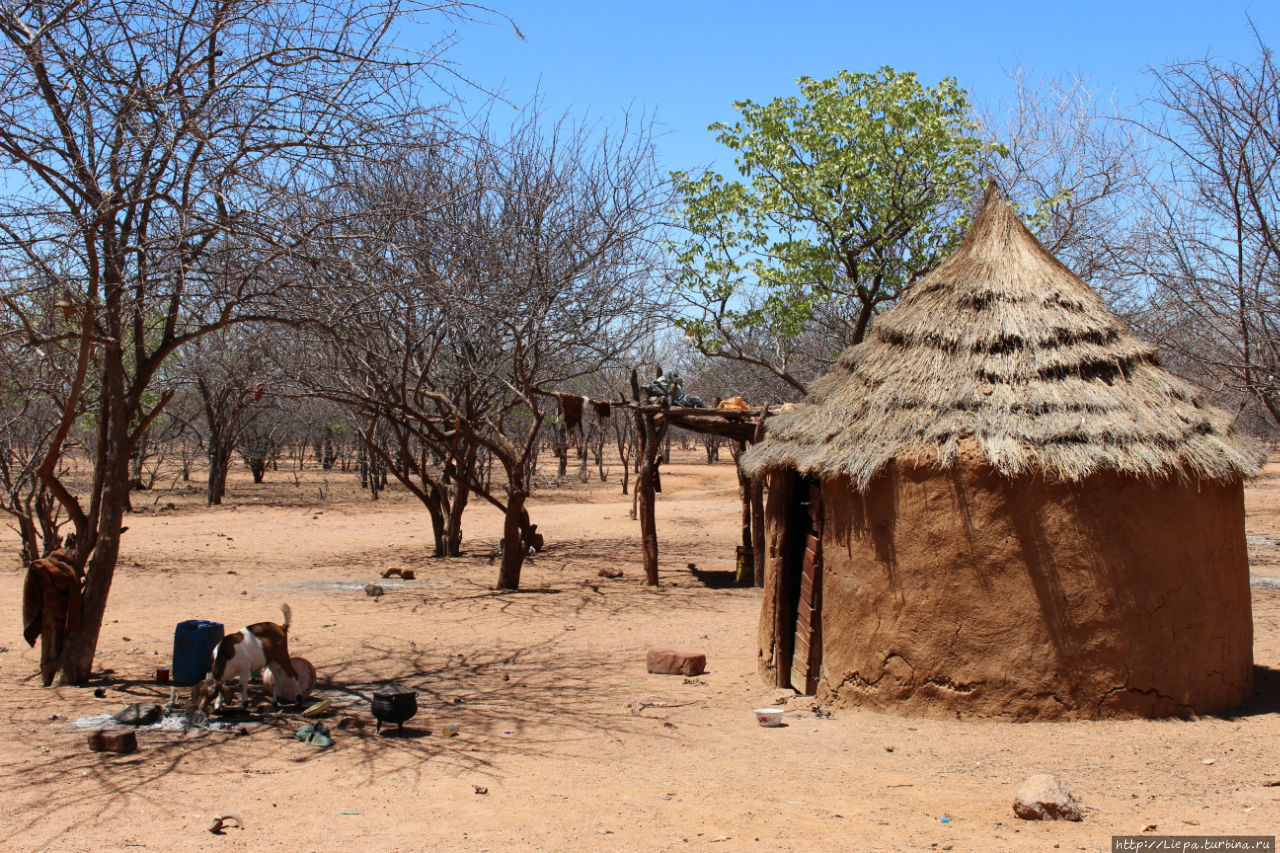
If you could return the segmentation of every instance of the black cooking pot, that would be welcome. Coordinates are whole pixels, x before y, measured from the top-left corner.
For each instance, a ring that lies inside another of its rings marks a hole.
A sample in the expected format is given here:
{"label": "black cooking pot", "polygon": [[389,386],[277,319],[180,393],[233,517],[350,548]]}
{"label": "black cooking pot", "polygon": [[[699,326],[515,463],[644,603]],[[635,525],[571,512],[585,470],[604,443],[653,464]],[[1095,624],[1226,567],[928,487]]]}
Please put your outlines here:
{"label": "black cooking pot", "polygon": [[413,717],[417,712],[416,692],[399,685],[388,685],[374,691],[371,702],[371,710],[378,722],[376,730],[380,733],[382,723],[395,723],[403,731],[403,723]]}

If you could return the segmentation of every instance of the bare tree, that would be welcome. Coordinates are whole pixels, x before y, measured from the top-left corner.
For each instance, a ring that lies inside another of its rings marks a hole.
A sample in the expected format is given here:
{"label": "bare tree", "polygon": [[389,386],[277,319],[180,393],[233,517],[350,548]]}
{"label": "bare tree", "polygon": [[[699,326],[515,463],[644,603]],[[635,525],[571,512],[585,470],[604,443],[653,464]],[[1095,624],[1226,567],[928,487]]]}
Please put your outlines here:
{"label": "bare tree", "polygon": [[37,474],[48,439],[58,426],[64,377],[58,371],[61,361],[44,350],[25,347],[21,336],[0,306],[0,395],[0,512],[8,516],[16,526],[20,537],[22,559],[25,564],[62,544],[60,529],[65,519],[52,495]]}
{"label": "bare tree", "polygon": [[[347,220],[363,231],[345,235],[345,247],[361,244],[359,268],[343,272],[350,286],[325,290],[333,366],[318,364],[309,374],[319,390],[356,407],[371,424],[381,422],[429,450],[408,486],[432,509],[429,492],[437,487],[454,496],[469,491],[501,508],[505,517],[499,588],[516,589],[527,546],[535,538],[527,509],[527,475],[547,412],[542,392],[587,375],[615,359],[656,315],[650,300],[661,258],[652,235],[665,203],[647,126],[626,126],[616,131],[550,121],[532,107],[506,136],[444,147],[428,141],[420,158],[382,171]],[[504,475],[500,488],[483,481],[474,462],[483,454],[494,462]],[[370,239],[374,235],[391,235],[390,243]],[[376,211],[377,224],[362,222]]]}
{"label": "bare tree", "polygon": [[980,110],[979,122],[995,153],[986,168],[1021,212],[1042,243],[1078,275],[1100,291],[1116,309],[1129,310],[1142,300],[1135,290],[1136,279],[1133,258],[1143,245],[1139,200],[1144,192],[1147,164],[1146,137],[1121,106],[1085,78],[1061,77],[1037,80],[1025,69],[1017,68],[1010,75],[1016,87],[1013,100]]}
{"label": "bare tree", "polygon": [[[9,3],[0,10],[0,145],[7,193],[0,205],[0,257],[9,269],[30,272],[5,284],[2,299],[20,323],[30,347],[46,346],[52,339],[32,297],[37,288],[65,302],[74,323],[54,337],[70,348],[71,368],[58,424],[45,448],[37,474],[75,526],[75,563],[85,567],[80,628],[71,633],[59,660],[58,681],[81,684],[89,674],[116,563],[129,485],[129,462],[139,438],[170,399],[169,391],[152,397],[151,384],[167,360],[184,345],[233,322],[267,315],[279,279],[270,274],[273,264],[307,239],[287,212],[293,199],[327,184],[333,159],[356,154],[411,109],[401,94],[431,58],[396,55],[386,43],[390,25],[407,8],[398,3],[275,2],[271,0],[71,0]],[[59,463],[85,397],[98,389],[92,484],[78,494],[59,474]],[[233,249],[240,259],[251,246],[255,261],[230,275],[218,256]],[[417,9],[457,15],[463,7],[448,3]]]}
{"label": "bare tree", "polygon": [[1166,169],[1156,176],[1151,191],[1152,246],[1143,269],[1157,286],[1146,321],[1177,360],[1243,407],[1253,405],[1280,426],[1280,225],[1280,137],[1276,124],[1280,109],[1280,76],[1271,51],[1259,40],[1257,56],[1250,62],[1204,60],[1175,64],[1153,72],[1158,86],[1153,103],[1164,111],[1148,128],[1173,155]]}
{"label": "bare tree", "polygon": [[[263,403],[265,386],[275,384],[276,378],[268,373],[272,370],[269,346],[272,338],[260,325],[238,324],[211,333],[191,343],[182,354],[180,370],[184,381],[193,389],[199,403],[200,416],[191,423],[205,450],[208,462],[206,500],[208,505],[221,505],[225,494],[227,477],[236,450],[241,449],[260,418],[267,412],[269,405]],[[255,481],[261,482],[262,466],[253,469]],[[265,455],[250,453],[250,458],[265,462]]]}

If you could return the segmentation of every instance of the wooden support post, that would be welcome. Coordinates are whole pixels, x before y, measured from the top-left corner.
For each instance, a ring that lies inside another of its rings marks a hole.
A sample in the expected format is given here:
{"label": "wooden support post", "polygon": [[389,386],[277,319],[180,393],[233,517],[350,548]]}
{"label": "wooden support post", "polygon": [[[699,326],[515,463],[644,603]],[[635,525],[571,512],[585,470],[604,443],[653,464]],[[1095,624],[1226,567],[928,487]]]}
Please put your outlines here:
{"label": "wooden support post", "polygon": [[777,472],[770,475],[768,513],[774,522],[771,534],[771,558],[768,566],[761,622],[769,627],[762,630],[761,660],[762,672],[771,668],[774,687],[790,687],[790,681],[794,632],[794,615],[786,594],[785,579],[789,552],[793,546],[791,538],[800,534],[791,528],[789,518],[794,497],[795,475],[791,472]]}
{"label": "wooden support post", "polygon": [[[754,583],[754,579],[763,573],[754,559],[752,527],[752,510],[753,482],[742,470],[741,459],[747,448],[747,442],[739,439],[736,443],[734,458],[738,479],[741,510],[741,543],[737,550],[737,572],[735,580],[740,583]],[[749,554],[751,561],[747,563]]]}
{"label": "wooden support post", "polygon": [[[657,412],[636,410],[635,414],[637,426],[638,448],[640,467],[637,475],[636,492],[641,528],[644,572],[647,586],[659,586],[655,496],[657,489],[658,456],[662,439],[666,431],[665,419]],[[640,403],[640,394],[637,376],[633,369],[631,381],[635,402]]]}
{"label": "wooden support post", "polygon": [[753,575],[753,586],[758,587],[764,587],[764,565],[767,558],[766,548],[764,499],[764,482],[762,478],[755,478],[750,483],[750,517],[753,563],[756,568]]}
{"label": "wooden support post", "polygon": [[[766,549],[764,497],[765,487],[765,477],[761,475],[752,480],[750,492],[750,510],[751,544],[753,555],[753,563],[756,568],[754,575],[753,582],[756,587],[764,587],[764,567],[767,556]],[[762,407],[752,444],[757,444],[764,439],[765,425],[768,415],[768,407]]]}

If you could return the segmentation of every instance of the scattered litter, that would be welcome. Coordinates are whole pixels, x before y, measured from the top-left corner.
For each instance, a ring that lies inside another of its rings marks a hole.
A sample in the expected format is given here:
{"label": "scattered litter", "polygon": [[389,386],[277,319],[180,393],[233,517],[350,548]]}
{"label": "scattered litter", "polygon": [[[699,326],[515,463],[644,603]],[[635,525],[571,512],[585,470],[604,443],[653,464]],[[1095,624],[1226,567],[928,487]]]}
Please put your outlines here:
{"label": "scattered litter", "polygon": [[235,814],[222,814],[216,816],[211,819],[207,827],[209,832],[217,835],[221,835],[228,822],[234,822],[236,828],[243,830],[244,826],[240,817]]}
{"label": "scattered litter", "polygon": [[355,811],[340,811],[339,814],[342,815],[358,815],[359,813]]}
{"label": "scattered litter", "polygon": [[488,788],[484,786],[473,784],[475,794],[480,795],[484,795],[488,793]]}
{"label": "scattered litter", "polygon": [[692,705],[697,703],[671,703],[651,695],[646,695],[632,698],[628,703],[628,707],[632,715],[640,715],[643,710],[650,707],[657,708],[667,708],[684,707]]}
{"label": "scattered litter", "polygon": [[454,737],[458,735],[459,731],[459,724],[455,723],[449,723],[444,726],[441,731],[442,736],[447,737]]}
{"label": "scattered litter", "polygon": [[296,739],[305,743],[322,748],[333,746],[333,739],[329,736],[329,731],[323,722],[318,722],[302,726],[295,735]]}
{"label": "scattered litter", "polygon": [[940,817],[940,822],[946,824],[946,823],[950,823],[951,819],[948,817],[942,817],[941,819]]}
{"label": "scattered litter", "polygon": [[1206,765],[1211,765],[1215,763],[1215,759],[1210,758],[1202,759],[1202,763]]}

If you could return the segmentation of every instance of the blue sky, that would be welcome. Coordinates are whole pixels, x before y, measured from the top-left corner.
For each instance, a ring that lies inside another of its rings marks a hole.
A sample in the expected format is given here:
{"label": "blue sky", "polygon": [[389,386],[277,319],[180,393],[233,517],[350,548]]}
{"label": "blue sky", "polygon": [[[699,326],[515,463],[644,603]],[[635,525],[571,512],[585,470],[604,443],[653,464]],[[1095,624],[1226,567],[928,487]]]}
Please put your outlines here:
{"label": "blue sky", "polygon": [[884,0],[878,3],[795,0],[791,3],[714,0],[649,0],[643,3],[576,0],[510,0],[495,7],[512,18],[526,37],[522,42],[508,26],[464,25],[457,30],[460,41],[448,54],[460,72],[484,87],[502,90],[509,101],[522,105],[539,89],[548,108],[611,121],[629,106],[652,114],[660,125],[659,156],[668,170],[712,164],[725,171],[732,161],[704,128],[712,121],[734,119],[733,102],[745,98],[760,102],[794,93],[797,76],[827,77],[842,69],[872,71],[883,65],[916,72],[928,86],[944,76],[954,76],[977,102],[997,102],[1012,95],[1007,72],[1020,65],[1040,76],[1081,75],[1122,103],[1132,103],[1151,89],[1146,67],[1211,55],[1249,61],[1257,51],[1246,17],[1251,15],[1267,45],[1280,45],[1280,2],[1269,0],[1202,2],[1094,2],[945,3]]}

